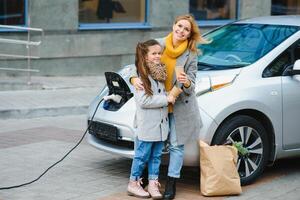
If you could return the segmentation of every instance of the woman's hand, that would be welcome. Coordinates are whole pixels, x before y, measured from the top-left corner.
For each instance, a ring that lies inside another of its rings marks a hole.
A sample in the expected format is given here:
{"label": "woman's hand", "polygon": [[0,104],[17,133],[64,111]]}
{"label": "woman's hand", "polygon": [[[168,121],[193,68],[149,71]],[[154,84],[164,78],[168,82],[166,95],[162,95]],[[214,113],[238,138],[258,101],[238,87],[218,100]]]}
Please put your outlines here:
{"label": "woman's hand", "polygon": [[143,84],[140,78],[136,77],[132,78],[131,77],[131,82],[133,86],[134,86],[136,90],[144,90]]}
{"label": "woman's hand", "polygon": [[186,88],[190,86],[190,81],[187,76],[185,72],[180,72],[180,73],[177,78],[180,83],[184,84],[184,85]]}
{"label": "woman's hand", "polygon": [[167,97],[168,104],[169,103],[170,103],[174,104],[176,99],[174,96],[169,94]]}

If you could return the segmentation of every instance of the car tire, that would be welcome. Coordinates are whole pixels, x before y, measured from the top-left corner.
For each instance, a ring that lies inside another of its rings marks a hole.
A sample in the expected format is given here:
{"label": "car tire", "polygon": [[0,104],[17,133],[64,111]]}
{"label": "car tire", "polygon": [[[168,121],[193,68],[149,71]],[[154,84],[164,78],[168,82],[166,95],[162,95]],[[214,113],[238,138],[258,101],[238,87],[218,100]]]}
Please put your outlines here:
{"label": "car tire", "polygon": [[269,143],[266,131],[260,122],[253,118],[249,116],[243,115],[237,115],[222,123],[216,132],[212,143],[213,145],[228,144],[232,144],[235,142],[242,142],[242,148],[247,149],[238,152],[239,155],[237,165],[238,170],[241,180],[241,185],[247,185],[251,183],[259,177],[262,173],[268,161],[269,153]]}

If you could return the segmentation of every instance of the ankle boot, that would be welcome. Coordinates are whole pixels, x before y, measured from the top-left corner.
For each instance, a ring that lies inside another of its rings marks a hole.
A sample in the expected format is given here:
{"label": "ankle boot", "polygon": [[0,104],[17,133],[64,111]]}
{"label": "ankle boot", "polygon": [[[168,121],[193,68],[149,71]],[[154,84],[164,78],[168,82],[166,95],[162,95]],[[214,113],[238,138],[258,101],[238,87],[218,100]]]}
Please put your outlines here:
{"label": "ankle boot", "polygon": [[137,181],[130,180],[128,184],[127,191],[127,192],[129,196],[133,196],[141,198],[150,198],[150,194],[144,190],[141,186],[141,179]]}
{"label": "ankle boot", "polygon": [[162,195],[159,190],[160,184],[158,181],[159,180],[149,180],[148,191],[150,195],[152,198],[153,199],[155,200],[162,199]]}
{"label": "ankle boot", "polygon": [[169,177],[168,175],[166,184],[165,189],[165,191],[163,197],[163,199],[168,200],[174,199],[176,194],[176,178],[172,177]]}

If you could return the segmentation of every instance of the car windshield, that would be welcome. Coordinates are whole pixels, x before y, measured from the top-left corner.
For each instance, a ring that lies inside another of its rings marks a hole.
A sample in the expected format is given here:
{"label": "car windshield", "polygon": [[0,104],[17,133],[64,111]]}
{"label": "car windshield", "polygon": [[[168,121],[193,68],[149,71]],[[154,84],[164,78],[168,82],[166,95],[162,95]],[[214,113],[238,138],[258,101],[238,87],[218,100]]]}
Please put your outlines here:
{"label": "car windshield", "polygon": [[299,27],[292,26],[278,25],[250,24],[230,24],[209,33],[204,36],[207,40],[212,41],[208,44],[203,44],[198,46],[198,47],[202,53],[198,58],[198,70],[220,70],[244,67],[255,62],[266,54],[290,36],[299,30]]}

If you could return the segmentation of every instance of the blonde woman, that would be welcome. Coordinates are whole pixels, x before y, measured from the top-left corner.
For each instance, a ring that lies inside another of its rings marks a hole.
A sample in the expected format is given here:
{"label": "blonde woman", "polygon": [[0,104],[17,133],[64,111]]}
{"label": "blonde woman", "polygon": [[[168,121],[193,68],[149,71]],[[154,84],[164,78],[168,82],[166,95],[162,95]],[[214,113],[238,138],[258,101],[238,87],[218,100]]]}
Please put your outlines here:
{"label": "blonde woman", "polygon": [[[169,128],[170,132],[168,138],[170,155],[167,180],[163,197],[165,199],[174,199],[176,194],[176,179],[180,178],[180,173],[183,163],[184,149],[184,145],[193,138],[197,138],[201,127],[201,120],[194,89],[197,70],[197,59],[198,55],[197,48],[197,43],[206,43],[206,41],[202,38],[197,24],[192,15],[187,14],[176,17],[171,32],[165,37],[157,40],[163,48],[163,52],[161,58],[162,63],[166,66],[167,77],[164,82],[167,93],[176,85],[182,89],[182,93],[178,97],[174,105],[170,103],[168,107]],[[145,90],[142,83],[133,70],[131,77],[131,82],[137,90]],[[175,70],[176,66],[180,66],[183,67],[183,71],[176,75]]]}

